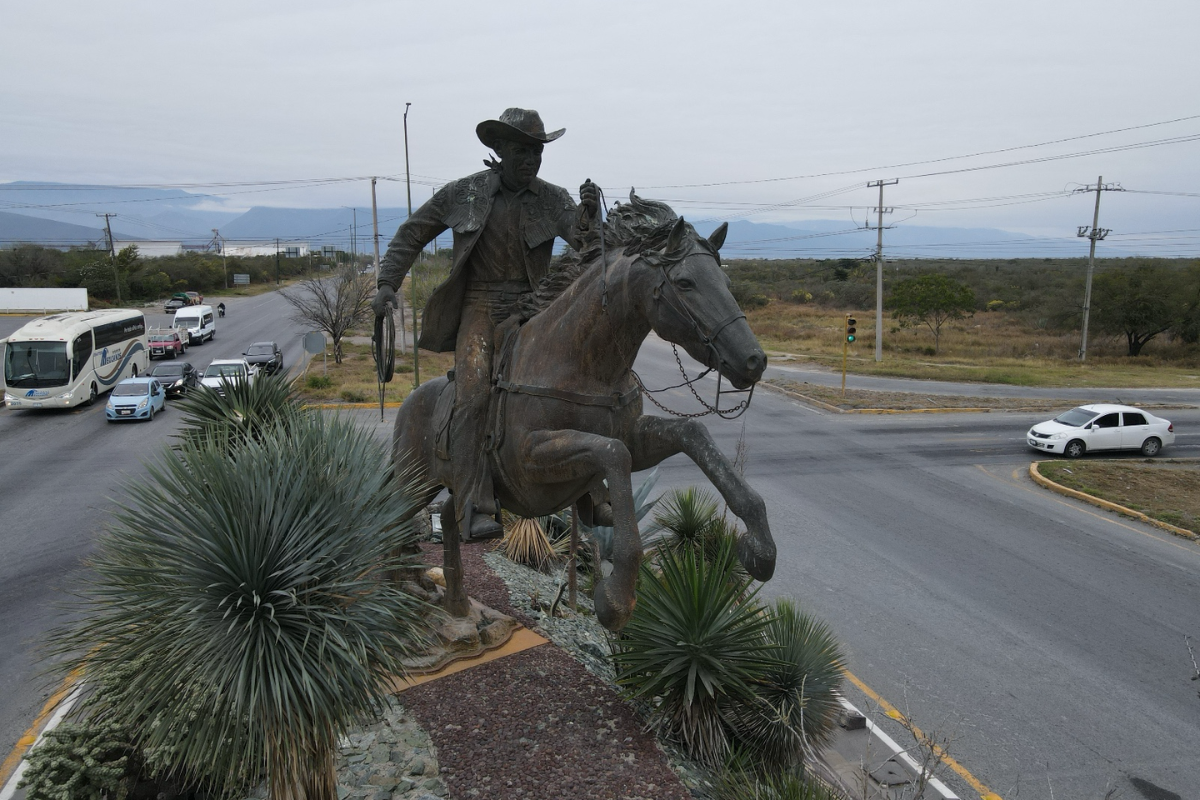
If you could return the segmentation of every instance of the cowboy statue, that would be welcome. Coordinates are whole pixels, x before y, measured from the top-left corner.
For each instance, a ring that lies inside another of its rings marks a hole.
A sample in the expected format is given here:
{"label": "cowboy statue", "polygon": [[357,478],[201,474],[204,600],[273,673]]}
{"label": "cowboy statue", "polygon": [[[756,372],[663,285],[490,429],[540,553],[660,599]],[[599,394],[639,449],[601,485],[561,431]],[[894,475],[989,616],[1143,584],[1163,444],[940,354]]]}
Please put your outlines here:
{"label": "cowboy statue", "polygon": [[426,305],[418,346],[430,351],[455,353],[456,398],[450,426],[450,450],[456,520],[465,539],[493,538],[502,534],[484,447],[495,344],[495,329],[516,302],[529,295],[548,272],[556,236],[578,250],[598,207],[598,189],[589,180],[580,187],[580,208],[565,189],[537,179],[544,145],[561,137],[566,129],[547,133],[538,112],[510,107],[496,120],[486,120],[476,127],[477,138],[499,156],[499,162],[486,160],[487,170],[448,183],[399,227],[382,260],[373,311],[382,316],[397,304],[397,290],[422,249],[448,228],[453,229],[453,253],[449,278],[434,290]]}

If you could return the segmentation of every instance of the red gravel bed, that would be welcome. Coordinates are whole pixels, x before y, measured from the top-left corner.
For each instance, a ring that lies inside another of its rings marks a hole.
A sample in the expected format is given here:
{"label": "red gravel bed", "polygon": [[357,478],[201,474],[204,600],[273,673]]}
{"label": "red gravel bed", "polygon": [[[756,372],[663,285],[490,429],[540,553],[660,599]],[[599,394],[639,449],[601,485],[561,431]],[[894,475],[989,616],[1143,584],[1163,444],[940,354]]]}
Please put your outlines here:
{"label": "red gravel bed", "polygon": [[[620,700],[614,689],[553,644],[547,643],[405,691],[400,700],[431,736],[452,798],[494,798],[498,800],[540,798],[594,798],[608,800],[681,800],[692,797],[668,765],[665,754],[628,705]],[[509,605],[506,585],[484,563],[480,555],[493,545],[486,543],[463,546],[464,574],[468,595],[486,605],[531,625],[530,619]],[[426,548],[427,563],[441,564],[440,545]]]}

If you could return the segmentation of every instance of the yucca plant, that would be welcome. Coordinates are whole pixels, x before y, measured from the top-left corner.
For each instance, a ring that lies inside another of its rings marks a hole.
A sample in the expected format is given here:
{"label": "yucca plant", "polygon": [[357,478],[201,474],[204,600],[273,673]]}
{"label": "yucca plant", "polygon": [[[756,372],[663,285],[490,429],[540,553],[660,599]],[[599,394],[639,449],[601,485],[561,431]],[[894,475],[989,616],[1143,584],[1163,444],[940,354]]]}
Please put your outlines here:
{"label": "yucca plant", "polygon": [[800,766],[803,755],[821,749],[832,737],[840,707],[840,691],[843,680],[844,657],[840,644],[827,624],[803,612],[790,599],[778,599],[770,612],[766,635],[776,650],[776,660],[756,682],[754,702],[731,705],[725,711],[740,743],[771,770],[785,770]]}
{"label": "yucca plant", "polygon": [[708,490],[693,486],[672,490],[662,498],[653,519],[655,526],[662,534],[658,541],[658,550],[694,549],[706,560],[711,560],[727,539],[733,538],[736,534],[735,528],[720,510],[715,496]]}
{"label": "yucca plant", "polygon": [[754,688],[776,664],[775,651],[763,633],[770,621],[747,577],[739,577],[733,543],[726,538],[709,561],[691,548],[662,551],[657,568],[644,562],[641,570],[636,606],[630,621],[612,644],[617,681],[627,696],[651,702],[650,724],[660,732],[679,741],[692,756],[709,765],[720,765],[730,747],[732,734],[722,712],[729,703],[754,702]]}
{"label": "yucca plant", "polygon": [[419,493],[392,477],[385,452],[373,435],[344,420],[308,414],[286,424],[281,418],[240,443],[233,459],[220,441],[205,437],[189,438],[148,465],[148,478],[127,487],[124,507],[97,546],[79,620],[56,634],[53,652],[67,656],[65,668],[83,667],[87,681],[98,683],[132,662],[140,668],[126,679],[129,692],[93,694],[86,710],[97,718],[129,722],[143,751],[170,754],[169,775],[191,778],[213,793],[231,792],[265,775],[272,800],[336,800],[334,757],[338,733],[377,708],[425,631],[425,606],[382,576],[387,570],[413,567],[409,557],[399,555],[416,534],[407,521]]}
{"label": "yucca plant", "polygon": [[192,390],[180,400],[178,406],[184,415],[178,436],[186,442],[213,441],[221,442],[226,450],[245,442],[257,440],[280,423],[288,424],[303,415],[301,399],[294,379],[278,374],[260,376],[252,382],[242,381],[225,382],[222,394],[205,386]]}
{"label": "yucca plant", "polygon": [[541,519],[512,516],[505,514],[504,535],[498,547],[505,556],[514,562],[542,571],[558,561],[561,557],[548,535]]}

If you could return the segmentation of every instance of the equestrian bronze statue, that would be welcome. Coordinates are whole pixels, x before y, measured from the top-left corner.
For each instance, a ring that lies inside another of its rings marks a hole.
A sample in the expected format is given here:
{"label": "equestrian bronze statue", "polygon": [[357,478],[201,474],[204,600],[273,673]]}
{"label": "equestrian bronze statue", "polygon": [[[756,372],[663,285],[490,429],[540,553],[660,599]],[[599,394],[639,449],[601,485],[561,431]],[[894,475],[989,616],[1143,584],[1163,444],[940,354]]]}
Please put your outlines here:
{"label": "equestrian bronze statue", "polygon": [[[766,358],[731,293],[718,254],[727,226],[704,238],[665,204],[642,201],[631,194],[631,203],[614,206],[599,238],[592,236],[585,253],[546,278],[498,329],[485,453],[496,497],[504,508],[526,517],[550,514],[577,502],[587,514],[611,507],[614,541],[612,573],[595,581],[594,599],[598,619],[610,630],[620,630],[631,616],[642,548],[634,512],[631,472],[649,469],[672,455],[684,453],[700,467],[746,527],[738,542],[737,555],[752,577],[765,582],[774,572],[776,552],[762,498],[750,488],[701,423],[692,418],[643,415],[641,390],[632,369],[639,347],[651,331],[678,346],[740,390],[754,387],[766,367]],[[425,502],[432,501],[441,486],[459,492],[451,413],[459,413],[454,396],[462,377],[456,370],[453,379],[444,376],[419,386],[404,402],[396,418],[393,457],[397,465],[414,462],[431,484]],[[455,521],[443,514],[447,609],[458,616],[467,611]]]}
{"label": "equestrian bronze statue", "polygon": [[454,456],[455,517],[468,538],[491,538],[501,534],[488,460],[483,455],[496,327],[514,302],[529,294],[548,271],[555,239],[560,238],[578,249],[581,234],[598,208],[596,187],[588,181],[580,188],[582,214],[567,191],[537,178],[544,145],[561,137],[565,129],[547,133],[538,112],[510,107],[497,119],[479,123],[476,136],[500,157],[500,162],[486,161],[487,170],[447,184],[400,226],[382,261],[373,309],[378,319],[396,305],[396,292],[422,249],[448,228],[453,230],[452,266],[448,279],[434,290],[426,306],[418,347],[431,351],[455,353],[456,404],[449,434]]}

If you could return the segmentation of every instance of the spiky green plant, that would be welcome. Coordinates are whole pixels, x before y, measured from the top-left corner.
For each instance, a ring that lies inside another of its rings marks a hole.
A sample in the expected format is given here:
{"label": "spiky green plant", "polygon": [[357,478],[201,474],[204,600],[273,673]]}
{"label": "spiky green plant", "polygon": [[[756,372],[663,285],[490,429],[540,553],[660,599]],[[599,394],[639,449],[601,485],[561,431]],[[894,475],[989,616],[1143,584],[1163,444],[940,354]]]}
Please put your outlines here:
{"label": "spiky green plant", "polygon": [[775,664],[774,649],[763,634],[770,619],[756,599],[757,588],[751,588],[749,578],[739,576],[732,542],[724,539],[711,561],[701,558],[693,548],[662,551],[657,568],[643,562],[634,614],[612,645],[618,683],[628,697],[658,702],[651,706],[650,723],[655,729],[679,741],[692,756],[713,766],[721,763],[730,747],[732,733],[721,711],[728,703],[753,702],[754,687]]}
{"label": "spiky green plant", "polygon": [[844,657],[840,644],[827,624],[803,612],[790,599],[778,599],[770,613],[766,634],[776,651],[777,661],[756,681],[754,702],[730,705],[725,711],[739,741],[765,765],[776,770],[798,767],[804,754],[820,749],[832,736],[840,709],[840,691],[843,680]]}
{"label": "spiky green plant", "polygon": [[[708,490],[694,486],[673,489],[662,498],[654,517],[654,525],[662,534],[658,540],[656,550],[663,551],[693,550],[707,561],[713,560],[726,543],[736,540],[737,530],[732,521],[719,509],[716,497]],[[735,572],[740,580],[749,578],[739,562],[735,567]]]}
{"label": "spiky green plant", "polygon": [[335,800],[334,756],[338,733],[377,707],[425,631],[425,606],[383,577],[388,570],[412,568],[411,557],[400,555],[416,534],[406,519],[414,509],[415,488],[393,478],[384,451],[373,435],[344,420],[306,414],[289,423],[279,420],[241,443],[232,459],[221,442],[198,436],[161,455],[148,466],[149,477],[128,487],[123,509],[99,543],[78,621],[56,634],[54,652],[67,655],[66,668],[82,666],[89,680],[100,682],[127,663],[141,663],[124,693],[93,695],[88,710],[99,718],[135,723],[138,743],[146,751],[171,753],[170,774],[190,776],[217,793],[237,789],[253,776],[266,775],[272,799]]}
{"label": "spiky green plant", "polygon": [[806,774],[803,769],[795,768],[780,770],[763,771],[757,758],[742,749],[734,754],[718,774],[714,787],[717,800],[842,800],[842,795]]}
{"label": "spiky green plant", "polygon": [[131,781],[129,762],[135,751],[128,727],[112,719],[98,722],[65,722],[49,732],[28,757],[27,768],[17,787],[26,788],[26,800],[121,800],[128,794]]}
{"label": "spiky green plant", "polygon": [[223,386],[224,395],[205,386],[194,390],[181,399],[178,406],[184,415],[178,436],[185,442],[219,441],[228,450],[244,442],[257,440],[280,423],[289,424],[304,414],[295,380],[278,373],[259,376],[252,382],[240,381],[226,382]]}

